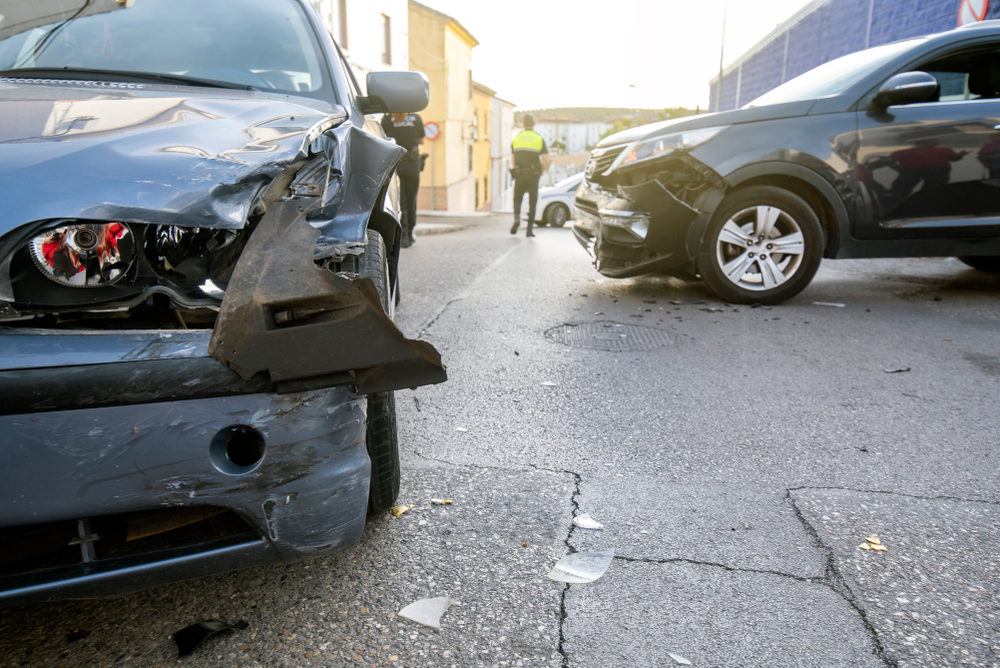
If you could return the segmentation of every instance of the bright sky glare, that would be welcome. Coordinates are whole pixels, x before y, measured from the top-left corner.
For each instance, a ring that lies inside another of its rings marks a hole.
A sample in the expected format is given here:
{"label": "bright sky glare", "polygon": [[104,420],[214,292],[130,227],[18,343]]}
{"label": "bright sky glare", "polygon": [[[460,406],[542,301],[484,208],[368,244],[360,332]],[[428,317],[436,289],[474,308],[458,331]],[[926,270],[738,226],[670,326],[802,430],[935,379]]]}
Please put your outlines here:
{"label": "bright sky glare", "polygon": [[708,108],[710,78],[718,74],[724,5],[726,9],[724,61],[727,65],[812,0],[592,0],[419,0],[424,4],[454,17],[480,42],[473,52],[473,77],[522,109],[583,106],[657,108],[679,106]]}

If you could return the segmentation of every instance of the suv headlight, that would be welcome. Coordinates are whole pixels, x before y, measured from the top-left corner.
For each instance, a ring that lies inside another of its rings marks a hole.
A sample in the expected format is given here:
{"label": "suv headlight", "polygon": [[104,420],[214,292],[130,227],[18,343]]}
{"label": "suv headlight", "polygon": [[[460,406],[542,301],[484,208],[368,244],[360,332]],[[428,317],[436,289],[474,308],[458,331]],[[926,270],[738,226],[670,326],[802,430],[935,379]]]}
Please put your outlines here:
{"label": "suv headlight", "polygon": [[617,169],[668,155],[679,150],[690,150],[706,142],[730,126],[714,126],[699,129],[668,134],[634,142],[627,147],[612,164],[607,172],[612,172]]}

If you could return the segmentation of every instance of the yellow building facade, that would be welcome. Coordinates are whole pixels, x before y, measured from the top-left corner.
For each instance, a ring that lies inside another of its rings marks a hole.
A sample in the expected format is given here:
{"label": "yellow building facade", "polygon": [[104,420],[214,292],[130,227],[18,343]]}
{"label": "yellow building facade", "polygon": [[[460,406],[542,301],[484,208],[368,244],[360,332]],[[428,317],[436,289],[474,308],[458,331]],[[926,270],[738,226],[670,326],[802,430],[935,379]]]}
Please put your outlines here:
{"label": "yellow building facade", "polygon": [[491,209],[491,138],[493,98],[497,95],[495,91],[480,83],[473,81],[473,110],[474,114],[473,127],[473,174],[475,181],[475,210],[487,211]]}
{"label": "yellow building facade", "polygon": [[476,176],[475,147],[476,141],[474,90],[470,67],[473,48],[479,43],[458,21],[446,14],[411,0],[409,4],[409,67],[427,74],[430,85],[430,99],[428,107],[420,113],[425,123],[434,123],[438,130],[438,137],[425,141],[421,151],[430,154],[426,167],[422,173],[418,198],[418,209],[470,211],[477,207],[477,194],[482,195]]}

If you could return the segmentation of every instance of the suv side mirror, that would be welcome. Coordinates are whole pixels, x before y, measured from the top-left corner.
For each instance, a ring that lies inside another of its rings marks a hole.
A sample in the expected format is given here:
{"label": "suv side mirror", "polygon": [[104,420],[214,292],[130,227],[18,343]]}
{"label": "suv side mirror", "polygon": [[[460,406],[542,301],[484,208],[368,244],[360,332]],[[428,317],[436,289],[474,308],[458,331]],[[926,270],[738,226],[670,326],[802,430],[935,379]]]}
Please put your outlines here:
{"label": "suv side mirror", "polygon": [[368,95],[359,99],[362,113],[402,113],[417,112],[425,109],[429,101],[429,81],[422,72],[386,72],[369,72],[366,79]]}
{"label": "suv side mirror", "polygon": [[936,101],[939,96],[940,87],[936,78],[926,72],[918,71],[911,71],[897,74],[886,80],[878,90],[872,101],[873,106],[880,109],[884,109],[890,106]]}

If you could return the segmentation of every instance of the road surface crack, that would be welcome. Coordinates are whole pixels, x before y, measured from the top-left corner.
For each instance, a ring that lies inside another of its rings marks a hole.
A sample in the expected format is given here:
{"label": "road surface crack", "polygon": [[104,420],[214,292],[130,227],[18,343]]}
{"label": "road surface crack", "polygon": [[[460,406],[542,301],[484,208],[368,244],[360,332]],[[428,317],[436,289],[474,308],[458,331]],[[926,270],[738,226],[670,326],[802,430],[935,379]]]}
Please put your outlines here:
{"label": "road surface crack", "polygon": [[874,646],[876,656],[888,666],[895,668],[897,662],[889,656],[881,642],[877,631],[851,589],[846,578],[837,567],[832,549],[823,542],[818,532],[806,518],[796,503],[792,493],[801,489],[820,489],[818,488],[799,488],[786,490],[786,498],[796,516],[806,532],[812,539],[816,547],[826,555],[826,572],[823,583],[844,599],[854,610],[859,617]]}

